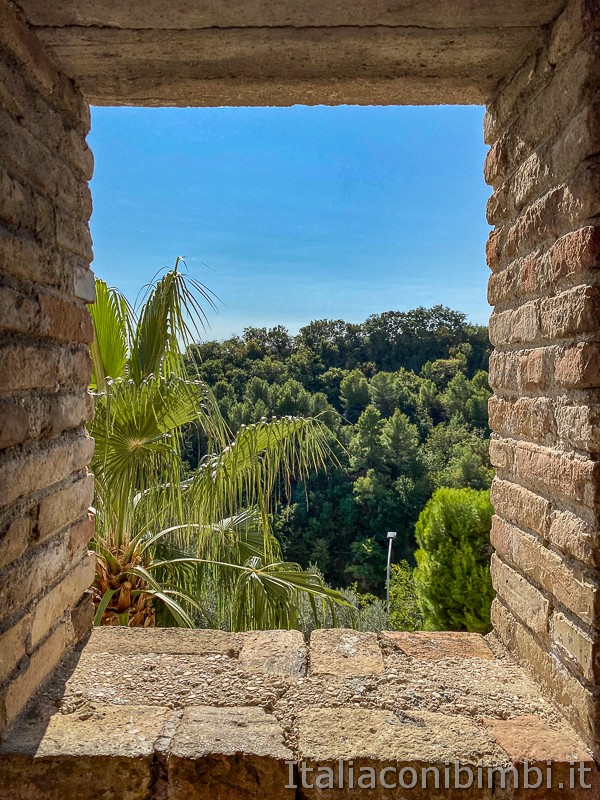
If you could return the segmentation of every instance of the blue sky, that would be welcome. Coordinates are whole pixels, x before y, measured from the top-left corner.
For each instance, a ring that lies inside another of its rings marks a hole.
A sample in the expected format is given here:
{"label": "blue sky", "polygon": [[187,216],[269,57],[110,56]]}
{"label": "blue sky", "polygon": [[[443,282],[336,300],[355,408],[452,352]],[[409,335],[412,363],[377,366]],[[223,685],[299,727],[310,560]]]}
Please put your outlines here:
{"label": "blue sky", "polygon": [[489,190],[483,181],[482,107],[305,107],[236,109],[161,109],[93,108],[90,143],[95,155],[93,228],[95,273],[131,297],[162,267],[172,265],[178,255],[185,256],[190,271],[221,297],[220,315],[211,315],[210,338],[224,338],[250,325],[286,324],[293,333],[312,319],[341,318],[358,323],[373,313],[442,303],[465,312],[472,321],[487,323],[485,243],[489,229],[484,216]]}

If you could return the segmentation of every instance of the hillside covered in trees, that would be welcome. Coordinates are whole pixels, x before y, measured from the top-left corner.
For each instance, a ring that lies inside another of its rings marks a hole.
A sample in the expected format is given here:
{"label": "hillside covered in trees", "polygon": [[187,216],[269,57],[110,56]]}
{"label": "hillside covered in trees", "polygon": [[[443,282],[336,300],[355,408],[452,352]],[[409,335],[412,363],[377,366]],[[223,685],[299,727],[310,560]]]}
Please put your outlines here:
{"label": "hillside covered in trees", "polygon": [[[281,504],[274,526],[286,559],[305,566],[316,565],[331,585],[344,587],[357,582],[359,590],[381,595],[385,575],[386,531],[399,532],[394,547],[394,562],[405,559],[414,564],[415,525],[428,500],[439,487],[488,489],[492,475],[488,457],[487,401],[489,396],[487,369],[490,348],[486,327],[469,324],[462,313],[440,306],[403,312],[392,311],[371,317],[360,325],[337,320],[317,320],[302,328],[297,336],[291,336],[284,327],[245,329],[244,334],[222,342],[209,341],[189,347],[185,357],[191,375],[198,372],[212,388],[224,416],[232,430],[274,415],[318,416],[328,427],[337,463],[292,488],[290,503]],[[194,468],[205,447],[198,430],[190,426],[186,439],[186,459]]]}

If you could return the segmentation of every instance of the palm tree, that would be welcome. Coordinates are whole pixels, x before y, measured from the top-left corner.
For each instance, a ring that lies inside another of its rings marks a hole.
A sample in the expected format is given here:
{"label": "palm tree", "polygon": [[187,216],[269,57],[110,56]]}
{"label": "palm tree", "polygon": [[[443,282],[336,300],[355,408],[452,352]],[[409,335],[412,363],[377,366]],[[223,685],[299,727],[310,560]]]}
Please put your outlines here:
{"label": "palm tree", "polygon": [[[341,594],[326,587],[319,576],[282,561],[279,545],[270,528],[273,505],[289,488],[291,481],[322,467],[331,455],[324,427],[318,420],[293,417],[275,418],[244,427],[232,435],[207,384],[186,374],[184,355],[186,345],[198,335],[206,319],[201,303],[215,304],[208,289],[181,271],[182,259],[177,259],[175,267],[149,286],[138,313],[129,306],[124,296],[101,280],[96,281],[96,301],[91,307],[94,330],[91,389],[96,413],[88,429],[97,443],[91,465],[95,475],[96,532],[92,544],[98,556],[95,582],[96,624],[150,625],[175,624],[192,627],[199,617],[209,624],[235,630],[298,626],[298,592],[308,595],[315,619],[345,602]],[[198,424],[209,446],[197,469],[187,475],[182,454],[182,433],[189,423]]]}

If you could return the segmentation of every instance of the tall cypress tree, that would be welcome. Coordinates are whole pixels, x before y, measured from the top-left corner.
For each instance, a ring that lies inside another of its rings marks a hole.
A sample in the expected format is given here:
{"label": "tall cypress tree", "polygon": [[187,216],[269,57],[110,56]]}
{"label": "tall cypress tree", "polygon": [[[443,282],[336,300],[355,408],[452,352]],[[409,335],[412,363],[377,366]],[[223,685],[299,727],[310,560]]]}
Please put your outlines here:
{"label": "tall cypress tree", "polygon": [[425,630],[464,630],[484,633],[490,630],[490,607],[493,596],[489,567],[491,518],[493,513],[488,490],[439,488],[420,514],[415,530],[416,539],[420,549],[415,553],[417,567],[414,574],[420,608],[423,615]]}

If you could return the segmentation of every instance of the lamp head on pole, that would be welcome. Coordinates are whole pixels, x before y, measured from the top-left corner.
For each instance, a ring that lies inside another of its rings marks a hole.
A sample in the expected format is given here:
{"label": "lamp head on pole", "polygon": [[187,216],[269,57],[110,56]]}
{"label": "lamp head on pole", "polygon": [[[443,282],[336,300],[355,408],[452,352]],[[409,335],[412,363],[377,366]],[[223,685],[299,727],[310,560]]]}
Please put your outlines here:
{"label": "lamp head on pole", "polygon": [[397,532],[392,531],[388,531],[387,534],[387,538],[391,540],[395,539],[397,535]]}

